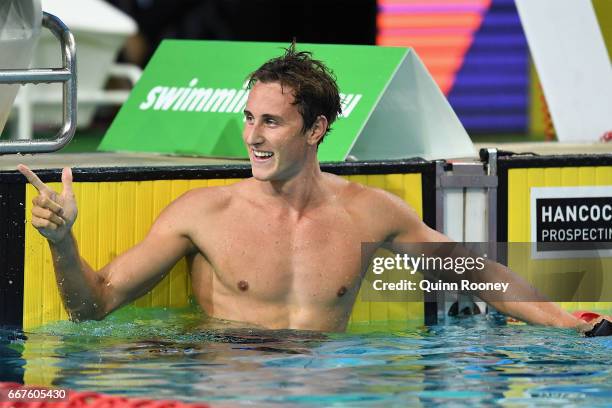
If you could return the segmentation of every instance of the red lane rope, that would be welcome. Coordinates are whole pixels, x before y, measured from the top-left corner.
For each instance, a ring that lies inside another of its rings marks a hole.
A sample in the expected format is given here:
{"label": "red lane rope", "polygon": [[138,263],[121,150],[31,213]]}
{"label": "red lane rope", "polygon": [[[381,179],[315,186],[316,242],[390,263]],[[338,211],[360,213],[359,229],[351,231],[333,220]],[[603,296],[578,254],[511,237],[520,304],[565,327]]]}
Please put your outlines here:
{"label": "red lane rope", "polygon": [[582,311],[581,310],[572,312],[573,316],[582,320],[586,322],[589,322],[598,318],[602,315],[601,314],[593,312],[587,311]]}
{"label": "red lane rope", "polygon": [[[44,395],[46,391],[59,391],[51,388],[31,386],[15,383],[0,382],[0,408],[79,408],[83,407],[92,408],[210,408],[208,404],[191,403],[187,403],[171,400],[154,400],[142,398],[128,398],[119,396],[107,395],[89,391],[81,392],[70,390],[65,390],[66,397],[62,399],[50,397],[44,398],[33,398],[36,396]],[[27,391],[32,391],[28,396]]]}

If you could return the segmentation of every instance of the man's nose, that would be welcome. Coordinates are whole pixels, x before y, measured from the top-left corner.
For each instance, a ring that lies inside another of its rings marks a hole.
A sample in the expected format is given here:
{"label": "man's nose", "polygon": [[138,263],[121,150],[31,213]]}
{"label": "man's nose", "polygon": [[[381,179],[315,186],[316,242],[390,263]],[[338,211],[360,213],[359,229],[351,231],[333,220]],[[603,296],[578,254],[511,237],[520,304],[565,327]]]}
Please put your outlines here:
{"label": "man's nose", "polygon": [[261,134],[261,130],[259,126],[255,124],[245,127],[244,134],[244,139],[246,144],[251,145],[255,145],[259,144],[263,142],[263,137]]}

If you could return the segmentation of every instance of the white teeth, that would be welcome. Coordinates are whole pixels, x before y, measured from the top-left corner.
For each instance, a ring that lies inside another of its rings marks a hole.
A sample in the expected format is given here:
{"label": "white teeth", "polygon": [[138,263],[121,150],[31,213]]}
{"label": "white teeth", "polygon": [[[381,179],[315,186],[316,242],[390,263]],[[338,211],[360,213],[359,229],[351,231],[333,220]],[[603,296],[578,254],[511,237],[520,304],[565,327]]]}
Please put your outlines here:
{"label": "white teeth", "polygon": [[253,150],[253,153],[256,157],[263,158],[271,157],[274,154],[271,152],[265,152],[257,151]]}

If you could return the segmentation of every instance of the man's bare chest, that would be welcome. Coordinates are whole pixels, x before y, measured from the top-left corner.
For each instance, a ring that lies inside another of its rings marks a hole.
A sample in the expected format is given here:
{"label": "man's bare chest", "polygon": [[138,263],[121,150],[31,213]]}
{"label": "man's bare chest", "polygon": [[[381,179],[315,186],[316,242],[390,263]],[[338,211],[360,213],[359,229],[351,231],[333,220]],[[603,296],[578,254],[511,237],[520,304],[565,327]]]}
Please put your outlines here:
{"label": "man's bare chest", "polygon": [[200,248],[210,267],[209,271],[224,291],[247,292],[251,296],[264,300],[306,303],[324,303],[337,302],[338,298],[355,292],[359,287],[362,271],[361,243],[373,239],[370,233],[357,221],[345,214],[336,214],[332,217],[325,214],[296,222],[279,219],[260,217],[251,217],[235,213],[233,219],[225,219],[225,228],[213,227],[214,234],[199,235],[196,244]]}

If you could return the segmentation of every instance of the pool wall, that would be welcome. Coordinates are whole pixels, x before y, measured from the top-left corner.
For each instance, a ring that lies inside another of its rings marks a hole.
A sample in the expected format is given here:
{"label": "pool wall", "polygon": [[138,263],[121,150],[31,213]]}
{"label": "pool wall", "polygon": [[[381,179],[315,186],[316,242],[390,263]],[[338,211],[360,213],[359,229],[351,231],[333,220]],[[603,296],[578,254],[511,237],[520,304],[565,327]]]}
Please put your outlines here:
{"label": "pool wall", "polygon": [[[497,218],[497,242],[532,242],[531,229],[531,221],[534,217],[531,213],[531,192],[533,188],[544,187],[612,187],[612,155],[585,154],[570,156],[516,156],[499,158],[497,163],[498,183]],[[601,290],[600,299],[612,300],[612,258],[608,257],[580,259],[580,270],[576,270],[577,263],[566,259],[533,259],[530,253],[523,253],[527,246],[509,248],[515,249],[514,254],[510,251],[506,260],[513,270],[519,271],[532,282],[536,280],[542,284],[537,287],[546,287],[549,291],[562,292],[568,285],[568,280],[573,279],[583,292]],[[567,310],[592,310],[609,313],[612,309],[612,302],[569,302],[560,302]],[[580,274],[584,271],[601,270],[597,279],[589,282],[581,280]]]}
{"label": "pool wall", "polygon": [[[183,193],[194,188],[227,185],[251,175],[249,166],[232,166],[141,168],[91,168],[74,170],[74,189],[80,212],[73,230],[83,257],[93,268],[101,268],[118,254],[126,250],[144,238],[154,220],[164,207]],[[29,223],[32,201],[38,192],[30,185],[25,185],[25,179],[15,172],[0,173],[0,191],[10,191],[10,200],[2,209],[8,216],[3,224],[7,233],[0,237],[3,251],[12,254],[0,268],[3,292],[10,292],[10,301],[0,303],[1,324],[8,324],[28,330],[53,321],[67,319],[56,284],[50,252],[46,241]],[[430,226],[435,226],[435,164],[418,160],[368,163],[343,163],[324,165],[323,170],[340,175],[352,181],[384,189],[404,199]],[[353,324],[374,321],[412,321],[423,323],[428,308],[425,302],[364,302],[359,295],[350,319]],[[182,259],[154,289],[134,302],[136,306],[179,307],[188,304],[191,289],[186,263]],[[41,179],[55,189],[60,191],[59,171],[43,170],[38,173]],[[14,277],[10,286],[6,281],[8,276]],[[15,202],[25,204],[15,206]]]}
{"label": "pool wall", "polygon": [[[485,186],[481,191],[472,183],[476,178],[462,176],[470,187],[458,187],[440,201],[440,187],[450,180],[441,178],[452,174],[453,163],[428,162],[420,160],[376,162],[337,163],[323,165],[324,170],[366,185],[382,188],[400,197],[413,207],[429,226],[438,227],[444,223],[440,214],[448,210],[460,210],[449,197],[463,194],[463,235],[475,225],[494,225],[496,233],[482,240],[502,242],[531,242],[530,190],[539,187],[612,187],[612,155],[585,155],[500,157],[496,162],[495,183],[496,204],[481,211],[468,211],[470,206],[483,207]],[[230,184],[251,175],[249,165],[167,166],[76,168],[74,187],[80,211],[74,229],[83,257],[97,269],[142,239],[161,210],[175,198],[189,189]],[[0,325],[16,326],[28,330],[46,323],[67,318],[57,289],[49,250],[45,241],[29,223],[32,197],[37,193],[18,172],[12,171],[0,172],[0,267]],[[418,324],[439,322],[441,299],[424,297],[422,302],[364,302],[359,295],[351,317],[351,323],[410,320]],[[139,307],[167,307],[183,306],[188,303],[191,291],[185,261],[180,261],[155,289],[133,303]],[[563,271],[563,260],[530,260],[528,254],[510,253],[507,262],[512,269],[524,272],[528,278],[544,281],[548,288],[562,290],[568,280],[555,280],[552,274],[561,271],[571,278],[576,271]],[[602,301],[612,299],[612,278],[605,271],[612,270],[611,257],[598,260],[585,260],[580,267],[591,268],[594,261],[602,271],[597,282],[581,282],[583,286],[600,285]],[[567,301],[562,305],[569,310],[587,309],[611,313],[612,302],[589,302]],[[40,178],[58,190],[61,186],[59,170],[39,170]],[[455,163],[455,175],[459,166]]]}

